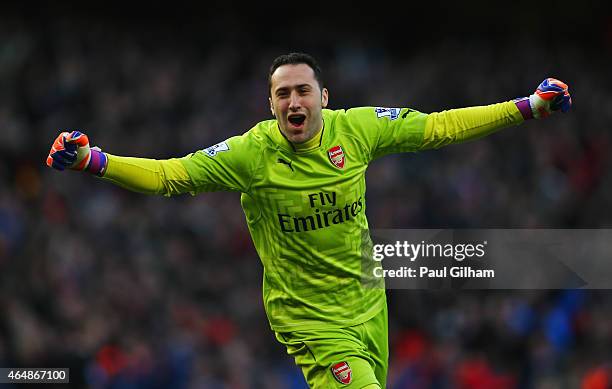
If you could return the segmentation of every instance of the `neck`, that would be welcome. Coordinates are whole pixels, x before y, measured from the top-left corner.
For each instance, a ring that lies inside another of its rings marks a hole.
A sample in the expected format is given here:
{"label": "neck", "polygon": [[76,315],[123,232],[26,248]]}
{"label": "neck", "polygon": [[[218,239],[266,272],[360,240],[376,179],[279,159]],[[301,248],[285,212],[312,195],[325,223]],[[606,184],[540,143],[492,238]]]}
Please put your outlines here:
{"label": "neck", "polygon": [[302,152],[313,150],[319,147],[321,143],[324,125],[322,125],[320,130],[315,133],[310,139],[304,142],[300,143],[291,143],[295,151]]}

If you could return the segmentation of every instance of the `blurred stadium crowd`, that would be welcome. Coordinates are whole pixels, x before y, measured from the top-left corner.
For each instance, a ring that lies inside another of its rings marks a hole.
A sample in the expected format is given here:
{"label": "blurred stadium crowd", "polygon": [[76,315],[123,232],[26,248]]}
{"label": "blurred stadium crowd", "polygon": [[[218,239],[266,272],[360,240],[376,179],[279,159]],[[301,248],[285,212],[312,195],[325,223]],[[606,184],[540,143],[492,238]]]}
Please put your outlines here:
{"label": "blurred stadium crowd", "polygon": [[[40,21],[0,16],[0,367],[70,367],[72,386],[98,388],[305,388],[302,376],[270,332],[261,301],[261,268],[244,221],[237,193],[220,193],[162,198],[133,194],[87,175],[55,172],[43,165],[50,145],[60,129],[82,129],[96,145],[113,154],[159,158],[181,156],[247,130],[258,121],[270,118],[266,71],[273,58],[291,50],[306,50],[320,58],[333,109],[367,105],[409,107],[425,112],[498,102],[529,94],[545,76],[555,76],[569,83],[575,105],[572,113],[506,130],[479,141],[416,154],[386,157],[371,164],[368,179],[368,212],[371,228],[608,228],[612,222],[611,136],[612,108],[609,73],[612,54],[612,27],[601,29],[599,40],[586,46],[577,40],[559,44],[504,36],[451,36],[402,48],[402,41],[344,35],[333,44],[322,34],[311,35],[307,42],[269,43],[226,29],[227,37],[210,35],[228,19],[209,18],[207,35],[190,35],[196,30],[176,24],[149,30],[154,23],[137,25],[96,19]],[[612,387],[612,294],[607,291],[503,291],[389,291],[391,356],[388,388],[569,388],[600,389]]]}

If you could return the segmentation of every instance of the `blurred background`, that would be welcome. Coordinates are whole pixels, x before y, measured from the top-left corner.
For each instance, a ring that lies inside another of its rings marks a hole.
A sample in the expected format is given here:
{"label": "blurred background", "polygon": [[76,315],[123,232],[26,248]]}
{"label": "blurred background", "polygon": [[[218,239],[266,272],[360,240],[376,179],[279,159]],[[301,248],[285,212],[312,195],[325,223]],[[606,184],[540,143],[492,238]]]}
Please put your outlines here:
{"label": "blurred background", "polygon": [[[269,330],[261,299],[262,268],[253,248],[236,192],[162,198],[130,193],[82,173],[52,171],[44,165],[50,145],[61,129],[82,129],[94,143],[112,154],[158,158],[182,156],[248,130],[259,121],[270,119],[266,73],[274,57],[292,51],[307,51],[320,60],[333,109],[367,105],[413,108],[425,112],[494,103],[530,94],[546,76],[557,77],[568,83],[575,103],[571,113],[505,130],[480,141],[433,151],[386,157],[372,163],[369,171],[367,209],[371,228],[608,228],[612,223],[611,135],[612,111],[612,14],[600,4],[588,2],[512,3],[492,5],[488,2],[379,4],[245,2],[228,0],[221,3],[125,4],[112,7],[104,3],[4,4],[0,17],[0,367],[71,367],[71,388],[306,388],[300,372]],[[391,356],[388,388],[571,388],[600,389],[612,387],[612,292],[605,290],[473,291],[446,290],[390,291],[388,295]]]}

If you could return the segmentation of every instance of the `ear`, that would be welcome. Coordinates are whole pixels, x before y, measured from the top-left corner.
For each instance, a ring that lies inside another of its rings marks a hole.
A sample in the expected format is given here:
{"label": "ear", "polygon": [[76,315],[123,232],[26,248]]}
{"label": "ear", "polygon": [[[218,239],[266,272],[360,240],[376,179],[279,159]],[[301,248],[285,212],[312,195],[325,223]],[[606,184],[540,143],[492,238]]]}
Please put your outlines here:
{"label": "ear", "polygon": [[269,99],[270,109],[273,117],[275,117],[275,113],[274,108],[271,97],[269,97]]}
{"label": "ear", "polygon": [[326,108],[328,103],[329,95],[327,88],[323,88],[322,93],[322,101],[321,99],[322,107],[325,108]]}

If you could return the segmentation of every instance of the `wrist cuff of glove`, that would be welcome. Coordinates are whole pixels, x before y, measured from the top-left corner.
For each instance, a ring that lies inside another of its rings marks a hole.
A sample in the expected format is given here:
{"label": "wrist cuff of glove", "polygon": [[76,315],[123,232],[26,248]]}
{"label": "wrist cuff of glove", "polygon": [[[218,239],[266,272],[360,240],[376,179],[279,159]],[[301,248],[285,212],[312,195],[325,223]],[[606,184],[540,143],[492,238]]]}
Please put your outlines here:
{"label": "wrist cuff of glove", "polygon": [[534,117],[532,109],[528,97],[518,99],[514,100],[515,103],[518,109],[522,115],[524,120],[533,119]]}
{"label": "wrist cuff of glove", "polygon": [[96,150],[91,149],[91,155],[90,162],[85,170],[90,173],[99,176],[103,176],[105,172],[107,164],[107,157],[103,152]]}

